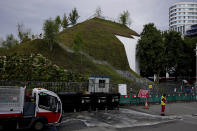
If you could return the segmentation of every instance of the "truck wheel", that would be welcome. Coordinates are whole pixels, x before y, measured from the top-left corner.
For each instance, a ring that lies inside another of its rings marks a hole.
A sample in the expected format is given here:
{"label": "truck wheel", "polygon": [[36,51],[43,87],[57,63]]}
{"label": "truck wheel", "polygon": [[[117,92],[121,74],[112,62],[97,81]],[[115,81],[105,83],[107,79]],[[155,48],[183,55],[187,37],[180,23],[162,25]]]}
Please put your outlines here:
{"label": "truck wheel", "polygon": [[39,120],[40,121],[36,121],[33,126],[33,129],[36,131],[40,131],[44,129],[44,123],[43,122]]}
{"label": "truck wheel", "polygon": [[0,131],[3,130],[3,125],[0,125]]}

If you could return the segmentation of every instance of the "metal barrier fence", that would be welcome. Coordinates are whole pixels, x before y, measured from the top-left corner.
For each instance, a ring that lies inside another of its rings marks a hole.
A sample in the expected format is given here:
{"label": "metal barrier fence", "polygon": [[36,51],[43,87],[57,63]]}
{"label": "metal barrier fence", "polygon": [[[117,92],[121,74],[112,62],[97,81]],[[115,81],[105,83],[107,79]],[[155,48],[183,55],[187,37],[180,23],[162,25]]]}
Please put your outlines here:
{"label": "metal barrier fence", "polygon": [[[100,84],[98,83],[91,83],[91,84],[87,82],[52,82],[34,81],[8,81],[0,80],[0,86],[26,86],[28,91],[34,88],[43,88],[49,90],[50,90],[56,93],[61,92],[81,92],[88,91],[88,88],[91,86],[94,88],[91,90],[95,91],[99,88],[101,92],[107,90],[104,88],[100,88],[99,87]],[[104,85],[109,88],[109,92],[112,93],[118,93],[118,84],[114,83],[105,83]],[[138,92],[138,91],[140,88],[138,84],[133,83],[129,83],[128,85],[127,83],[127,92],[131,91],[130,90],[130,88],[132,88],[134,92]],[[153,84],[153,88],[149,91],[153,94],[155,94],[159,92]]]}
{"label": "metal barrier fence", "polygon": [[[28,90],[30,90],[34,88],[44,88],[52,91],[57,93],[60,92],[81,92],[88,91],[88,89],[90,85],[88,82],[49,82],[29,81],[25,82],[23,81],[0,81],[0,86],[26,86]],[[185,87],[178,88],[178,85],[177,88],[165,88],[165,91],[167,95],[167,98],[168,102],[185,101],[196,101],[197,99],[197,88],[183,88]],[[145,99],[137,97],[137,94],[133,94],[131,95],[125,96],[121,96],[120,99],[120,103],[125,104],[143,104],[145,101]],[[150,90],[148,101],[150,103],[160,103],[160,100],[162,92],[160,92],[153,84],[153,88],[148,90]],[[118,93],[118,84],[106,83],[106,87],[107,85],[109,88],[109,92],[112,93]],[[134,88],[135,86],[136,85],[128,84],[127,83],[127,87],[128,93],[130,88]],[[99,87],[99,83],[94,83],[94,88]]]}
{"label": "metal barrier fence", "polygon": [[[193,101],[197,101],[197,94],[195,93],[189,93],[191,94],[183,93],[177,93],[175,94],[167,94],[167,101],[170,102],[184,101],[187,102]],[[135,105],[140,104],[144,104],[146,101],[146,99],[145,98],[141,98],[137,97],[137,94],[134,94],[126,96],[121,96],[120,99],[120,103],[123,104],[135,104],[133,105],[137,104]],[[161,95],[149,95],[147,99],[148,104],[149,103],[160,103],[161,99]]]}
{"label": "metal barrier fence", "polygon": [[[165,88],[161,88],[164,89],[161,91],[154,87],[154,85],[153,84],[153,88],[149,89],[149,95],[147,99],[147,102],[150,103],[160,103],[161,99],[161,96],[163,92],[165,92],[167,96],[167,101],[169,102],[186,101],[186,102],[193,101],[197,101],[197,87],[193,86],[187,87],[189,86],[184,86],[179,84],[175,84],[177,85],[171,86],[166,85]],[[120,103],[125,104],[144,104],[146,100],[145,98],[141,98],[137,97],[137,94],[131,94],[127,96],[121,96],[120,99]]]}
{"label": "metal barrier fence", "polygon": [[[34,88],[43,88],[52,91],[56,93],[61,92],[83,92],[88,91],[88,89],[91,85],[93,91],[95,91],[97,90],[93,88],[99,88],[99,85],[101,83],[93,83],[93,85],[88,83],[89,82],[48,82],[30,81],[25,82],[23,81],[0,81],[0,86],[26,86],[26,89],[29,90],[33,89]],[[109,92],[113,93],[117,93],[118,91],[118,84],[106,83],[104,84],[105,88],[101,88],[100,89],[99,91],[102,92],[106,92],[106,87],[108,88]],[[103,87],[103,85],[101,86]]]}

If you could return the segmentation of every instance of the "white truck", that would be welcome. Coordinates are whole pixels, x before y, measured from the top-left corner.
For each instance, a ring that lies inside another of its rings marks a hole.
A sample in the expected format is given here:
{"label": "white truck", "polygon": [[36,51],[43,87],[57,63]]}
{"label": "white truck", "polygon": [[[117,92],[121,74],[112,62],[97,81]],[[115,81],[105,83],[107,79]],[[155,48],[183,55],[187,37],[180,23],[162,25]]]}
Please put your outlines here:
{"label": "white truck", "polygon": [[44,129],[45,125],[52,124],[57,124],[61,121],[62,111],[62,104],[60,98],[54,92],[46,90],[47,89],[37,88],[33,88],[31,96],[29,100],[25,98],[25,88],[12,86],[11,87],[5,86],[0,86],[0,130],[7,130],[7,128],[20,129],[30,128],[38,131]]}

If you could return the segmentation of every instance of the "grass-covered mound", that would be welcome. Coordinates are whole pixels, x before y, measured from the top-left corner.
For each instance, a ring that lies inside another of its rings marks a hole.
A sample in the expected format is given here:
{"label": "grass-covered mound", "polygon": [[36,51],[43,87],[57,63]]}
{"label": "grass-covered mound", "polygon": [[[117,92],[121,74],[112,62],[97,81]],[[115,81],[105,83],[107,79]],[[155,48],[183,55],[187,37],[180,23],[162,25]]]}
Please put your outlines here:
{"label": "grass-covered mound", "polygon": [[125,50],[123,45],[115,36],[115,35],[119,35],[127,37],[131,37],[131,35],[135,35],[138,36],[138,34],[127,27],[127,26],[123,25],[113,22],[97,18],[93,18],[82,23],[76,25],[71,28],[69,28],[60,33],[59,38],[60,42],[71,48],[73,47],[74,40],[77,34],[80,34],[83,41],[82,45],[81,50],[98,60],[106,61],[116,68],[122,70],[129,70],[129,66]]}
{"label": "grass-covered mound", "polygon": [[119,35],[129,37],[132,35],[139,35],[127,27],[123,25],[109,21],[104,20],[102,19],[94,18],[81,23],[80,23],[63,31],[58,34],[57,41],[71,49],[73,49],[73,42],[77,34],[80,34],[80,36],[83,41],[83,43],[80,49],[83,52],[94,58],[96,60],[105,61],[115,68],[113,68],[104,64],[96,64],[90,59],[80,53],[76,52],[68,52],[57,44],[53,45],[53,51],[49,50],[48,44],[44,40],[40,39],[33,40],[22,43],[8,50],[0,49],[0,56],[9,55],[14,55],[12,54],[19,55],[29,56],[32,54],[40,54],[48,60],[50,61],[51,65],[57,65],[58,67],[67,71],[74,72],[74,74],[79,74],[84,78],[86,78],[90,75],[101,75],[110,76],[111,82],[116,83],[131,83],[133,82],[123,77],[117,73],[114,69],[123,70],[130,70],[128,62],[123,44],[114,36]]}

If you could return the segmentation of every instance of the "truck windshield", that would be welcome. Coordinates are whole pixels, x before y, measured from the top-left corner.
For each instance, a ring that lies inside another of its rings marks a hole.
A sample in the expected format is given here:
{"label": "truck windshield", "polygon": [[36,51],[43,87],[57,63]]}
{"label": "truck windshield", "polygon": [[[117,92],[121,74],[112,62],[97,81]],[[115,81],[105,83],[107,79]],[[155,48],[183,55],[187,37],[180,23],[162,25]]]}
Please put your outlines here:
{"label": "truck windshield", "polygon": [[40,93],[39,96],[39,105],[38,103],[39,108],[45,109],[51,111],[56,111],[57,109],[57,104],[58,102],[56,97],[49,95],[45,93]]}

